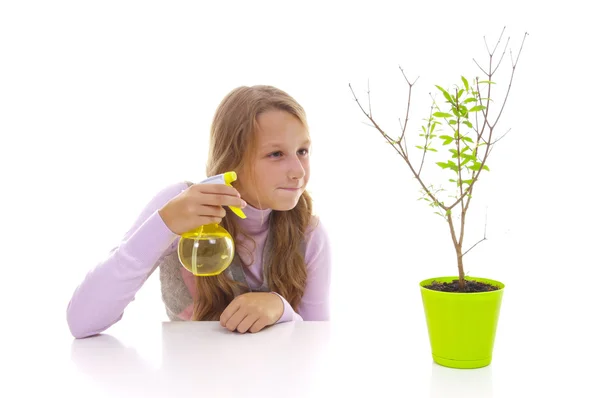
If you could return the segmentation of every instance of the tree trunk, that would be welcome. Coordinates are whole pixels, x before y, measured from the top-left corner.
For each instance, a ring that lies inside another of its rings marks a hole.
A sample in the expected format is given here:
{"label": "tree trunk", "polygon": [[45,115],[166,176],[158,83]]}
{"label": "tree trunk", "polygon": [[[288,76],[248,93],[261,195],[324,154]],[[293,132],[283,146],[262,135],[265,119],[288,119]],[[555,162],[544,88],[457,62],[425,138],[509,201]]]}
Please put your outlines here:
{"label": "tree trunk", "polygon": [[458,244],[455,248],[456,249],[458,266],[459,280],[459,292],[464,292],[465,290],[465,286],[464,273],[462,255],[462,245]]}

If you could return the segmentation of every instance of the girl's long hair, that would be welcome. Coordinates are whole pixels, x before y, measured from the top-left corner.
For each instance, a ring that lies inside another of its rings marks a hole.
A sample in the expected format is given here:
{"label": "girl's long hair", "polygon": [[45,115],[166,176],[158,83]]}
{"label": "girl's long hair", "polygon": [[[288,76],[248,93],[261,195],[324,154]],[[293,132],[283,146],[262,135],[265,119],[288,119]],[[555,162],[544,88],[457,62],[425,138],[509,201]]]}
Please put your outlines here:
{"label": "girl's long hair", "polygon": [[[256,132],[258,128],[257,118],[260,114],[269,110],[283,110],[297,117],[308,132],[308,126],[304,109],[287,93],[272,86],[258,85],[238,87],[227,94],[218,106],[211,125],[209,151],[206,172],[207,177],[233,170],[252,169],[251,159],[256,149]],[[297,205],[289,211],[272,211],[269,217],[269,226],[272,237],[272,251],[269,257],[271,262],[267,279],[270,290],[281,294],[296,311],[303,295],[307,276],[304,254],[301,250],[301,242],[312,218],[312,200],[308,192],[304,191]],[[197,297],[194,301],[192,320],[218,320],[223,311],[236,295],[248,291],[246,287],[230,279],[224,272],[218,276],[196,277]],[[227,213],[221,224],[234,238],[241,235],[253,242],[246,232],[235,222],[237,217],[226,207]],[[244,247],[236,241],[236,251],[245,250],[251,255],[255,248]]]}

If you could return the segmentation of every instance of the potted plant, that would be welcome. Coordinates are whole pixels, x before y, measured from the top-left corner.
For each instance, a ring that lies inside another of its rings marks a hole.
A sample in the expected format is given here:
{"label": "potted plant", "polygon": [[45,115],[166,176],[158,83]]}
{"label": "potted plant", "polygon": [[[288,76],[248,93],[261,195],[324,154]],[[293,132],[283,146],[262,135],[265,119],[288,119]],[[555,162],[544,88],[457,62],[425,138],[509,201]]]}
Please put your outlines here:
{"label": "potted plant", "polygon": [[[515,59],[510,50],[512,69],[506,90],[500,101],[495,100],[498,84],[494,77],[507,52],[508,44],[501,46],[504,29],[493,50],[486,46],[489,57],[486,70],[475,60],[484,77],[476,76],[472,81],[462,76],[455,86],[449,87],[435,86],[441,101],[432,96],[432,105],[424,124],[418,129],[420,141],[416,147],[419,155],[409,158],[407,141],[409,113],[412,89],[417,80],[411,83],[400,67],[409,89],[406,115],[398,139],[386,133],[372,117],[370,92],[368,88],[369,101],[368,112],[363,106],[350,86],[352,94],[360,109],[376,129],[402,158],[417,182],[422,194],[421,199],[434,209],[435,213],[443,218],[448,227],[456,258],[458,275],[437,277],[424,280],[419,283],[433,360],[440,365],[455,368],[479,368],[491,364],[497,324],[505,285],[499,281],[486,278],[464,276],[464,256],[487,237],[484,237],[467,249],[464,241],[466,222],[475,187],[485,173],[490,170],[486,163],[495,145],[503,136],[497,137],[498,123],[507,102],[517,65],[527,33],[525,34]],[[444,176],[440,189],[436,188],[426,180],[423,171],[423,165],[431,166]],[[499,61],[495,63],[494,55],[504,47]]]}

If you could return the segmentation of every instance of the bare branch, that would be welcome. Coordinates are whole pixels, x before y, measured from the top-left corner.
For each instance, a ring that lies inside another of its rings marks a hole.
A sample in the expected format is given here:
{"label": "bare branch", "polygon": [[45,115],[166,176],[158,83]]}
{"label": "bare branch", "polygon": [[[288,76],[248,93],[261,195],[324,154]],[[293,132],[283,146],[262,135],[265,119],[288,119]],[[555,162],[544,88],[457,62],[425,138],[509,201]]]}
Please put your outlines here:
{"label": "bare branch", "polygon": [[511,129],[510,129],[500,137],[490,144],[489,145],[493,146],[495,144],[499,141],[509,133]]}
{"label": "bare branch", "polygon": [[370,92],[370,82],[368,79],[368,83],[367,86],[368,86],[367,90],[369,106],[369,115],[372,119],[371,103]]}
{"label": "bare branch", "polygon": [[[394,145],[394,141],[383,131],[375,121],[365,110],[356,96],[351,84],[349,84],[350,89],[355,100],[361,110],[366,117],[372,122],[375,127],[384,137],[391,145],[407,164],[413,175],[417,180],[421,186],[432,200],[445,210],[448,208],[442,204],[426,187],[422,180],[413,167],[408,158],[404,152],[401,145]],[[410,96],[409,99],[410,102]]]}
{"label": "bare branch", "polygon": [[[504,56],[508,47],[509,41],[510,43],[510,38],[508,38],[505,48],[498,63],[494,69],[491,73],[490,76],[494,74],[502,62]],[[511,54],[512,56],[512,52],[511,50]]]}
{"label": "bare branch", "polygon": [[367,122],[361,122],[361,123],[373,128],[376,128],[374,125],[366,123]]}
{"label": "bare branch", "polygon": [[462,255],[461,257],[463,257],[471,250],[480,243],[488,239],[484,237],[485,238],[483,238],[479,241],[476,243],[463,254]]}
{"label": "bare branch", "polygon": [[[404,150],[407,157],[409,156],[408,149],[407,141],[407,137],[403,136],[401,136],[398,141],[400,146],[401,145],[403,140],[404,144]],[[398,118],[401,129],[401,131],[404,131],[404,128],[402,124],[401,118]]]}
{"label": "bare branch", "polygon": [[[490,54],[492,57],[495,52],[502,39],[502,37],[506,28],[506,26],[504,26],[497,43],[495,47],[493,52]],[[488,52],[489,54],[489,49]]]}
{"label": "bare branch", "polygon": [[487,75],[487,72],[479,65],[477,61],[473,58],[473,60],[475,63],[480,69],[483,73]]}
{"label": "bare branch", "polygon": [[408,85],[412,87],[418,80],[420,76],[417,77],[413,83],[410,83],[403,70],[399,65],[399,67]]}
{"label": "bare branch", "polygon": [[404,150],[408,159],[408,147],[406,137],[405,139],[406,130],[408,123],[408,119],[410,108],[412,91],[412,87],[418,80],[420,76],[417,77],[413,83],[409,81],[401,66],[398,66],[402,74],[409,87],[407,106],[404,125],[402,123],[400,117],[399,119],[400,123],[402,132],[399,141],[400,143],[404,140],[405,147]]}
{"label": "bare branch", "polygon": [[417,81],[419,77],[412,83],[411,84],[407,77],[402,68],[402,67],[398,66],[401,71],[409,87],[408,98],[407,107],[404,125],[402,129],[401,141],[404,138],[408,121],[408,117],[410,109],[410,100],[412,92],[412,87]]}
{"label": "bare branch", "polygon": [[517,57],[517,61],[512,65],[512,70],[506,94],[501,108],[496,120],[492,126],[492,129],[497,124],[501,116],[509,95],[513,80],[518,60],[520,56],[523,46],[525,40],[528,34],[526,32],[525,34]]}
{"label": "bare branch", "polygon": [[476,246],[480,243],[486,240],[487,240],[486,234],[487,226],[487,208],[486,210],[486,214],[484,228],[484,237],[479,241],[472,246],[465,252],[462,255],[461,253],[461,258],[463,257]]}
{"label": "bare branch", "polygon": [[516,65],[519,59],[520,55],[521,54],[525,39],[525,37],[529,35],[527,32],[525,32],[523,42],[522,40],[521,46],[519,50],[519,52],[517,56],[517,59],[513,65],[513,68],[517,66]]}
{"label": "bare branch", "polygon": [[425,134],[425,143],[423,151],[423,155],[421,161],[421,163],[419,168],[418,175],[420,176],[423,167],[425,156],[426,156],[428,141],[429,130],[431,126],[431,119],[433,112],[433,104],[430,109],[430,113],[428,121],[427,130]]}

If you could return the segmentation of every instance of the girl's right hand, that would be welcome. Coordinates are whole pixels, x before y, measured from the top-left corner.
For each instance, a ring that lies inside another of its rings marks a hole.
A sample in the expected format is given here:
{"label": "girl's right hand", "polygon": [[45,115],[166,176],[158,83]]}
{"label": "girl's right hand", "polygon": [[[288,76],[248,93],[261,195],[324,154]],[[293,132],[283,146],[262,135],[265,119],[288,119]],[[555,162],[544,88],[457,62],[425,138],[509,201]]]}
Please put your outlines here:
{"label": "girl's right hand", "polygon": [[220,223],[226,212],[223,206],[236,206],[242,208],[246,206],[246,202],[241,197],[238,191],[234,188],[230,186],[222,184],[194,184],[165,204],[158,212],[163,221],[172,232],[179,235],[206,224],[216,223]]}

